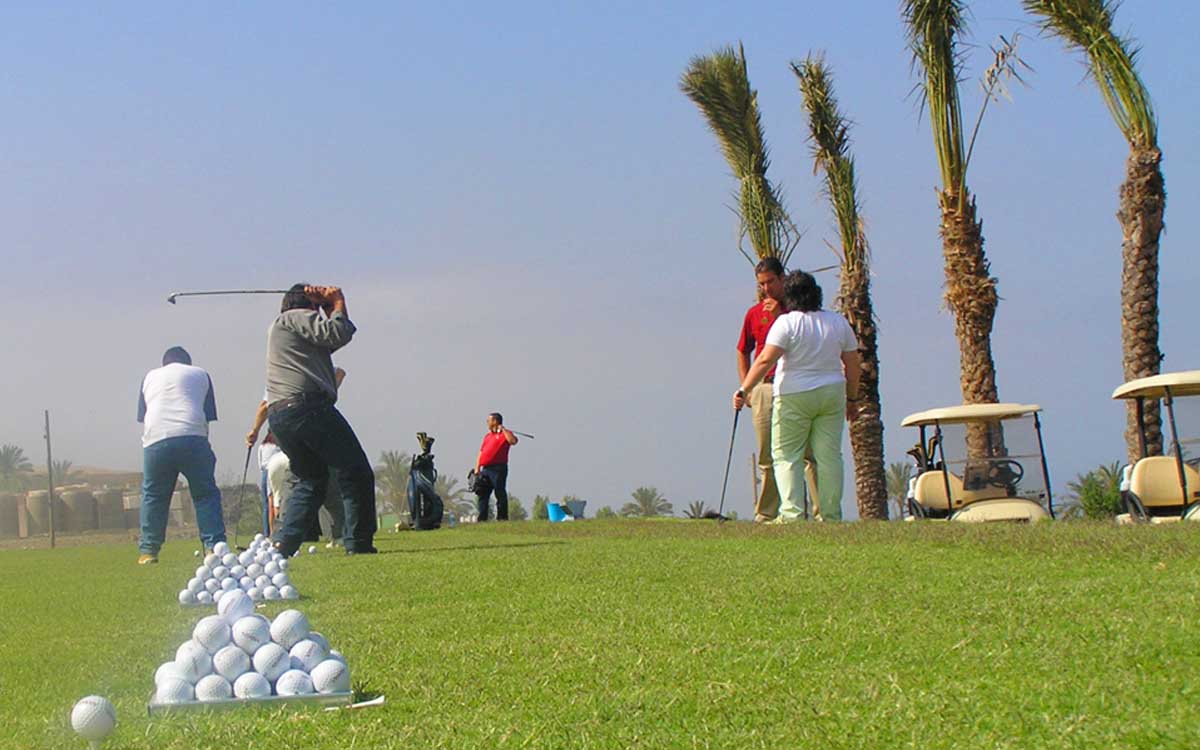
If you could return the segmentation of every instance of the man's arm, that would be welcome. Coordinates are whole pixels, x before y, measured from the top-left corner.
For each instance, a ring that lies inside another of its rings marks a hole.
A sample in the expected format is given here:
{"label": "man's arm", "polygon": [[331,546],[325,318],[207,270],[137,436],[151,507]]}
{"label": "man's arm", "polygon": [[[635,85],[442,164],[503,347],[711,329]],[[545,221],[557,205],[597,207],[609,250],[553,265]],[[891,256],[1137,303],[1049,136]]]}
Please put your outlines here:
{"label": "man's arm", "polygon": [[137,413],[137,423],[144,423],[147,409],[144,393],[144,387],[145,381],[144,379],[139,389],[139,393]]}
{"label": "man's arm", "polygon": [[751,364],[751,357],[749,351],[743,351],[739,350],[737,353],[737,361],[739,378],[739,382],[744,381],[747,373],[749,371]]}
{"label": "man's arm", "polygon": [[311,300],[318,304],[326,313],[326,317],[322,318],[318,311],[301,316],[286,316],[283,321],[284,327],[315,345],[335,351],[349,343],[356,331],[356,327],[349,319],[346,310],[344,296],[338,287],[307,287],[306,292]]}
{"label": "man's arm", "polygon": [[267,418],[267,401],[263,399],[257,407],[252,427],[246,437],[246,443],[248,447],[254,445],[257,440],[260,431]]}
{"label": "man's arm", "polygon": [[208,390],[205,398],[204,409],[206,420],[210,422],[217,421],[217,414],[214,389],[210,375],[208,378]]}
{"label": "man's arm", "polygon": [[519,442],[517,437],[512,431],[507,428],[501,427],[502,433],[506,441],[510,446],[515,445]]}

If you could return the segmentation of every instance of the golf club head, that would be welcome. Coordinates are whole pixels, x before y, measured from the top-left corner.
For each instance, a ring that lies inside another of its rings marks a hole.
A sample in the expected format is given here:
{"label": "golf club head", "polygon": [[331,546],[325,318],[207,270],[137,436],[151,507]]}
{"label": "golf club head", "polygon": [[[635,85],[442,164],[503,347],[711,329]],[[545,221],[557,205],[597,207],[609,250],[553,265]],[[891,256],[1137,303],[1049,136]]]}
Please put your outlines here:
{"label": "golf club head", "polygon": [[168,295],[167,299],[168,303],[172,304],[176,304],[176,298],[179,293],[177,292],[173,292]]}

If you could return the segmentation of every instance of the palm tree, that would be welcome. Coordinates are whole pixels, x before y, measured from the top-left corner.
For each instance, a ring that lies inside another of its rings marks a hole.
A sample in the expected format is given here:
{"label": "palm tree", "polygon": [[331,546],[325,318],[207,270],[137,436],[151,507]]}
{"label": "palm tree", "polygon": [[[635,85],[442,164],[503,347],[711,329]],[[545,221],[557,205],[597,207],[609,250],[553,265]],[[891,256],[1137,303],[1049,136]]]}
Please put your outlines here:
{"label": "palm tree", "polygon": [[53,475],[53,482],[56,487],[68,484],[68,480],[73,473],[72,469],[73,465],[72,461],[65,459],[53,460],[51,463]]}
{"label": "palm tree", "polygon": [[938,192],[946,285],[945,300],[955,319],[955,331],[960,350],[960,384],[964,403],[993,403],[997,401],[996,373],[990,343],[998,294],[983,247],[984,242],[974,200],[967,186],[966,178],[971,149],[965,144],[959,92],[962,62],[957,38],[966,31],[966,12],[964,0],[902,0],[902,13],[907,29],[908,43],[913,55],[913,67],[924,77],[918,88],[929,114],[943,184]]}
{"label": "palm tree", "polygon": [[620,511],[620,515],[627,517],[655,517],[663,515],[672,515],[673,511],[672,504],[659,494],[658,490],[653,487],[639,487],[631,493],[633,500],[625,504]]}
{"label": "palm tree", "polygon": [[[1089,73],[1098,85],[1105,102],[1130,147],[1124,182],[1119,191],[1118,219],[1122,227],[1122,343],[1124,376],[1126,381],[1159,373],[1162,354],[1159,348],[1158,295],[1158,254],[1166,197],[1161,165],[1162,155],[1157,142],[1157,123],[1150,95],[1136,69],[1136,50],[1131,40],[1118,37],[1112,29],[1117,3],[1110,0],[1024,0],[1025,9],[1040,19],[1043,31],[1061,37],[1068,46],[1086,55]],[[1157,401],[1145,404],[1146,455],[1162,454],[1161,417]],[[1135,405],[1131,399],[1127,405],[1126,449],[1131,463],[1141,457]]]}
{"label": "palm tree", "polygon": [[401,517],[405,517],[408,513],[406,500],[408,479],[411,468],[411,456],[405,452],[388,450],[381,453],[379,465],[374,468],[377,484],[382,494],[392,507]]}
{"label": "palm tree", "polygon": [[862,368],[858,391],[861,412],[849,427],[855,469],[856,496],[860,517],[867,519],[886,519],[888,495],[884,469],[883,438],[879,386],[879,366],[876,322],[871,301],[869,254],[863,223],[860,217],[854,160],[849,151],[848,122],[839,109],[833,91],[830,69],[822,58],[811,55],[801,63],[792,63],[792,69],[798,80],[809,122],[809,130],[815,169],[824,172],[825,191],[831,203],[839,231],[841,246],[841,282],[838,297],[838,306],[853,328],[859,344]]}
{"label": "palm tree", "polygon": [[0,479],[6,488],[17,489],[21,487],[27,474],[32,472],[33,466],[20,447],[12,444],[6,444],[0,447]]}
{"label": "palm tree", "polygon": [[[739,184],[738,211],[741,237],[747,238],[757,258],[776,257],[785,265],[800,238],[783,207],[776,189],[767,178],[769,158],[757,102],[757,92],[750,86],[744,49],[740,43],[737,48],[725,47],[707,56],[697,56],[692,59],[680,82],[681,89],[698,107],[718,140],[722,152]],[[739,240],[739,250],[752,262],[756,262],[741,248]]]}
{"label": "palm tree", "polygon": [[695,501],[690,503],[684,513],[687,518],[692,519],[702,519],[707,509],[706,505],[703,501]]}
{"label": "palm tree", "polygon": [[435,482],[435,491],[442,500],[445,509],[453,511],[458,514],[465,514],[475,510],[474,496],[464,487],[458,487],[458,478],[439,473]]}
{"label": "palm tree", "polygon": [[913,474],[913,465],[907,462],[894,462],[888,465],[886,481],[888,496],[897,503],[898,515],[903,516],[905,500],[907,496],[908,486]]}

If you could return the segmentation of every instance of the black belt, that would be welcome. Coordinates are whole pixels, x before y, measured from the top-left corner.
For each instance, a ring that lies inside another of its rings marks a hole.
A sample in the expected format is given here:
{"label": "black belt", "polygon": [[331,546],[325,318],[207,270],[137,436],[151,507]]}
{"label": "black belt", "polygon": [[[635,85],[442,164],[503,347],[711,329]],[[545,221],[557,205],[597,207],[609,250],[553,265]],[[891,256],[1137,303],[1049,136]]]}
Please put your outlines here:
{"label": "black belt", "polygon": [[303,405],[312,404],[318,405],[323,404],[332,404],[333,400],[329,395],[322,392],[305,392],[293,396],[270,403],[267,408],[268,415],[274,414],[284,410]]}

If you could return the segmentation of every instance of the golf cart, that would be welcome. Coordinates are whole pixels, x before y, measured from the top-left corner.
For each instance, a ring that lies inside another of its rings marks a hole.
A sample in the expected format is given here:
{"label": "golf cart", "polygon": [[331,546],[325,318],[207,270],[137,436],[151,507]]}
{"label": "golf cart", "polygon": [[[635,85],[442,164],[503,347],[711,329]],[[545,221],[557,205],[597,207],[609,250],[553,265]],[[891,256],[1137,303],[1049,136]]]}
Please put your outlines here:
{"label": "golf cart", "polygon": [[[1200,369],[1159,375],[1129,381],[1116,389],[1111,398],[1135,401],[1141,457],[1131,466],[1125,466],[1122,473],[1121,494],[1126,512],[1117,517],[1118,523],[1167,523],[1181,520],[1200,521],[1200,474],[1197,470],[1200,458],[1195,452],[1200,443],[1200,436],[1180,438],[1177,427],[1177,416],[1182,414],[1185,425],[1200,426],[1200,399],[1192,398],[1200,395]],[[1146,448],[1146,428],[1143,415],[1147,400],[1163,402],[1170,440],[1165,456],[1148,456]]]}
{"label": "golf cart", "polygon": [[917,476],[910,480],[906,505],[909,519],[933,519],[963,522],[1031,522],[1053,517],[1054,512],[1039,416],[1040,405],[1007,404],[967,404],[933,409],[909,415],[900,423],[905,427],[918,427],[920,439],[909,453],[917,463]]}

